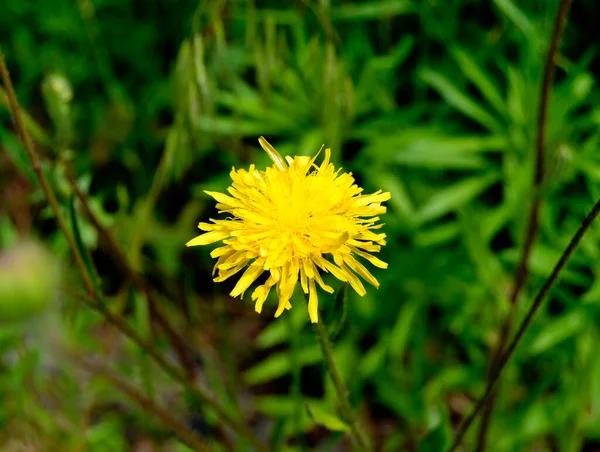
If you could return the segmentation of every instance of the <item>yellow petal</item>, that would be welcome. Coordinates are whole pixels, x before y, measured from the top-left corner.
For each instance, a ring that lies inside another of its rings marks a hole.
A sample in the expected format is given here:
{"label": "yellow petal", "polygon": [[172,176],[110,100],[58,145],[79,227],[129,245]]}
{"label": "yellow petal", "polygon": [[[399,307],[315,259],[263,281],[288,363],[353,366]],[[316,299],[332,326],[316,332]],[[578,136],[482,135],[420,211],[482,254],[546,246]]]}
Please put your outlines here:
{"label": "yellow petal", "polygon": [[350,270],[344,265],[340,266],[341,269],[347,277],[347,281],[349,282],[351,286],[360,296],[363,296],[367,293],[362,283],[358,277]]}
{"label": "yellow petal", "polygon": [[271,276],[266,281],[263,285],[257,287],[254,291],[251,298],[256,301],[255,304],[255,311],[260,314],[262,310],[263,305],[267,298],[272,286],[276,283]]}
{"label": "yellow petal", "polygon": [[345,282],[349,280],[347,276],[341,269],[337,267],[332,263],[324,259],[323,258],[322,263],[325,269],[331,272],[335,277],[341,281]]}
{"label": "yellow petal", "polygon": [[379,289],[379,283],[375,277],[359,262],[351,256],[344,256],[344,262],[355,272],[365,280],[375,287]]}
{"label": "yellow petal", "polygon": [[279,304],[275,314],[274,317],[277,318],[278,318],[287,307],[289,305],[291,309],[291,303],[290,305],[289,300],[285,300],[280,298]]}
{"label": "yellow petal", "polygon": [[223,246],[218,248],[217,248],[210,253],[211,258],[217,258],[226,254],[234,250],[229,246]]}
{"label": "yellow petal", "polygon": [[230,235],[228,232],[220,231],[211,231],[196,237],[187,242],[186,245],[187,247],[201,245],[205,245],[213,243],[226,238]]}
{"label": "yellow petal", "polygon": [[304,266],[300,267],[300,280],[302,289],[305,294],[308,293],[308,279],[306,273],[304,269]]}
{"label": "yellow petal", "polygon": [[221,282],[227,279],[240,271],[245,267],[245,263],[237,266],[231,269],[224,271],[219,271],[218,273],[218,277],[213,279],[213,281],[217,282]]}
{"label": "yellow petal", "polygon": [[263,136],[259,137],[259,142],[264,151],[268,154],[278,168],[284,171],[288,168],[287,164],[280,154],[276,151],[274,147],[267,142]]}
{"label": "yellow petal", "polygon": [[235,297],[243,294],[248,287],[263,273],[264,269],[262,263],[252,263],[244,273],[239,280],[236,285],[230,293],[230,296]]}
{"label": "yellow petal", "polygon": [[385,269],[389,268],[387,263],[382,261],[376,257],[368,253],[360,251],[355,249],[354,252],[359,256],[363,258],[369,262],[373,265],[379,268]]}
{"label": "yellow petal", "polygon": [[311,323],[318,323],[318,299],[316,287],[313,279],[309,280],[309,288],[310,292],[308,304],[308,310]]}
{"label": "yellow petal", "polygon": [[388,192],[381,193],[381,190],[371,195],[361,196],[354,202],[354,206],[365,206],[372,203],[378,203],[386,201],[391,198],[391,194]]}

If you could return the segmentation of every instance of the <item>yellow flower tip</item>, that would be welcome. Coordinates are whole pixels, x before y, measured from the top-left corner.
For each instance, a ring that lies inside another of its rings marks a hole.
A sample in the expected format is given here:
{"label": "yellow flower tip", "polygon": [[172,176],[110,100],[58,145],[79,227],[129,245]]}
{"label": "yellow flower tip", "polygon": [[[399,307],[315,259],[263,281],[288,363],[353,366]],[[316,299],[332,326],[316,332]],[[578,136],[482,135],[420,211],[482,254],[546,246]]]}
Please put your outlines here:
{"label": "yellow flower tip", "polygon": [[292,307],[288,300],[285,301],[280,298],[279,304],[276,312],[275,313],[274,317],[277,318],[282,314],[284,310],[288,310]]}
{"label": "yellow flower tip", "polygon": [[223,244],[211,252],[211,257],[217,259],[214,270],[218,275],[213,281],[221,282],[238,273],[242,275],[230,293],[232,297],[243,297],[244,292],[265,272],[270,277],[254,290],[251,297],[259,314],[273,286],[280,298],[275,318],[291,307],[290,299],[298,282],[308,298],[308,312],[311,323],[318,323],[318,298],[316,285],[328,293],[334,293],[333,288],[323,282],[322,273],[329,273],[339,280],[348,282],[359,295],[364,296],[366,291],[359,277],[378,289],[380,283],[357,258],[381,269],[389,266],[374,256],[385,243],[385,234],[373,232],[382,226],[378,217],[386,211],[381,203],[390,199],[390,193],[379,191],[366,195],[355,183],[351,173],[344,173],[330,162],[331,152],[327,147],[320,166],[315,163],[316,157],[283,157],[261,136],[259,142],[274,164],[262,172],[251,165],[248,170],[231,170],[232,183],[226,193],[204,191],[217,201],[217,210],[227,215],[225,219],[199,224],[202,234],[187,242],[186,246],[204,245],[219,242]]}
{"label": "yellow flower tip", "polygon": [[190,240],[186,243],[186,247],[188,247],[195,246],[200,244],[201,240],[198,240],[202,237],[200,236],[199,236],[195,238]]}
{"label": "yellow flower tip", "polygon": [[271,146],[263,136],[259,137],[259,142],[261,146],[273,161],[277,167],[283,171],[289,168],[288,167],[287,163],[282,157],[275,149],[272,145]]}

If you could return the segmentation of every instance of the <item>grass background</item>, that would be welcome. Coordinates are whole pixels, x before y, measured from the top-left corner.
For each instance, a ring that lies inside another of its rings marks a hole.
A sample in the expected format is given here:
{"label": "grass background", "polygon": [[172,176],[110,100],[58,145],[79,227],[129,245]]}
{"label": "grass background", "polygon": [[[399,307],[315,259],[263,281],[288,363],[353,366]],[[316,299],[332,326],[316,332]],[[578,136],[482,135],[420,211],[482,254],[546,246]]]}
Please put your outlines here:
{"label": "grass background", "polygon": [[[374,272],[382,285],[362,298],[348,292],[347,318],[335,340],[335,356],[360,420],[380,451],[442,451],[484,387],[489,358],[509,306],[506,297],[522,248],[532,196],[533,160],[541,77],[558,1],[543,0],[247,1],[8,0],[0,3],[0,40],[21,104],[36,127],[30,128],[48,176],[109,305],[174,362],[178,359],[167,337],[152,324],[147,301],[120,269],[74,195],[65,168],[72,167],[100,222],[111,231],[136,270],[143,273],[169,322],[183,339],[198,378],[230,412],[238,413],[272,450],[348,450],[350,443],[302,299],[279,319],[272,318],[277,303],[272,298],[259,317],[249,299],[228,298],[233,282],[212,284],[210,248],[185,249],[184,243],[197,234],[196,224],[216,214],[213,203],[201,190],[225,190],[231,168],[270,164],[256,139],[262,134],[283,154],[313,155],[323,143],[332,148],[334,162],[352,172],[367,192],[381,188],[392,193],[384,220],[388,243],[380,256],[390,268]],[[98,357],[138,389],[192,427],[217,450],[250,450],[245,442],[222,425],[214,413],[156,370],[150,359],[72,294],[81,284],[69,257],[67,246],[32,171],[4,98],[0,98],[0,246],[15,246],[20,237],[38,237],[63,263],[63,283],[53,298],[51,313],[17,325],[5,322],[0,327],[0,442],[3,450],[186,450],[171,431],[99,376],[89,375],[61,355],[65,348]],[[600,451],[600,286],[597,282],[600,231],[595,227],[589,232],[506,368],[489,435],[489,451]],[[564,35],[547,125],[546,171],[539,234],[530,260],[530,274],[516,316],[520,318],[600,192],[598,54],[600,5],[592,0],[575,0]],[[342,301],[320,296],[325,322],[339,325]],[[467,437],[467,450],[473,450],[476,427]]]}

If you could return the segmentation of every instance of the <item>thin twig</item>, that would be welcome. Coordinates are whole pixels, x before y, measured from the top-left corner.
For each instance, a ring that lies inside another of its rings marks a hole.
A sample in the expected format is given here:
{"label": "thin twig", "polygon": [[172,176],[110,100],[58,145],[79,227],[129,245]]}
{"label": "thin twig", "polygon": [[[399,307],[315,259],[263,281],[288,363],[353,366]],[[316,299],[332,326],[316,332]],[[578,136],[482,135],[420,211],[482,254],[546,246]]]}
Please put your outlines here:
{"label": "thin twig", "polygon": [[[159,304],[145,279],[137,272],[108,229],[104,227],[91,207],[88,198],[79,187],[75,173],[70,163],[66,161],[65,164],[67,177],[87,216],[104,241],[107,245],[112,256],[121,267],[127,277],[139,291],[145,294],[148,302],[151,317],[164,331],[171,343],[179,359],[191,378],[195,378],[195,371],[188,348],[158,308]],[[50,145],[51,139],[27,113],[21,109],[20,111],[26,131],[30,132],[36,139],[45,145]],[[0,86],[0,103],[11,108],[7,93]]]}
{"label": "thin twig", "polygon": [[346,420],[349,424],[351,429],[352,435],[357,445],[363,450],[371,450],[368,439],[359,427],[358,423],[348,398],[348,391],[345,387],[335,363],[331,344],[325,327],[321,317],[315,327],[317,338],[321,346],[327,369],[336,390],[340,402],[342,413]]}
{"label": "thin twig", "polygon": [[74,239],[63,216],[57,199],[41,166],[41,164],[32,142],[26,130],[21,114],[20,109],[1,47],[0,48],[0,76],[5,87],[8,99],[13,116],[20,134],[22,138],[33,169],[39,181],[45,195],[56,218],[59,227],[63,232],[67,241],[75,262],[83,281],[86,290],[91,296],[95,296],[95,290],[91,279],[87,271],[81,255],[78,250]]}
{"label": "thin twig", "polygon": [[22,120],[19,106],[2,51],[0,46],[0,76],[5,87],[13,116],[24,143],[29,159],[56,218],[59,226],[66,239],[78,270],[81,275],[87,294],[83,299],[92,307],[102,313],[107,320],[115,325],[123,333],[132,339],[150,355],[162,369],[180,383],[200,400],[208,405],[227,423],[237,432],[248,439],[259,452],[268,450],[254,434],[244,423],[233,418],[209,395],[202,389],[190,381],[174,366],[169,363],[156,351],[155,347],[140,336],[125,320],[112,314],[102,302],[101,297],[96,291],[70,230],[61,212],[58,201],[41,167],[40,161]]}
{"label": "thin twig", "polygon": [[[26,128],[36,141],[45,146],[49,145],[51,140],[44,131],[33,119],[26,111],[21,110],[21,116]],[[11,105],[7,94],[5,90],[0,85],[0,104],[6,107],[11,112]]]}
{"label": "thin twig", "polygon": [[477,402],[471,414],[462,422],[457,431],[453,444],[448,452],[454,452],[460,444],[467,430],[492,393],[505,366],[512,356],[524,333],[530,325],[533,318],[551,288],[557,280],[560,273],[577,247],[580,241],[600,212],[600,199],[586,217],[564,251],[552,272],[535,298],[525,318],[520,325],[512,341],[500,358],[497,367],[491,376],[490,381],[483,395]]}
{"label": "thin twig", "polygon": [[133,284],[137,289],[145,295],[147,300],[151,317],[163,330],[169,339],[180,361],[191,379],[195,378],[195,372],[188,348],[158,308],[159,304],[153,292],[143,277],[135,270],[128,257],[122,250],[110,231],[102,224],[97,216],[92,209],[87,196],[81,189],[78,184],[76,176],[71,166],[67,163],[67,169],[66,174],[77,197],[81,204],[86,215],[100,235],[117,264],[120,266],[125,275]]}
{"label": "thin twig", "polygon": [[[537,127],[535,161],[534,182],[534,197],[531,208],[527,232],[520,262],[515,272],[514,281],[509,298],[510,302],[510,310],[502,326],[499,339],[492,356],[488,379],[488,387],[491,376],[495,371],[509,338],[513,323],[517,301],[528,277],[528,266],[531,253],[539,228],[539,215],[541,204],[541,189],[544,177],[544,161],[547,117],[555,69],[555,62],[561,38],[567,19],[568,11],[572,0],[561,0],[554,25],[549,49],[546,57],[541,88]],[[496,393],[494,392],[487,402],[483,413],[478,436],[476,451],[482,451],[486,450],[487,436],[495,403]]]}
{"label": "thin twig", "polygon": [[70,357],[78,366],[95,375],[100,376],[109,381],[111,385],[128,396],[139,404],[143,410],[158,419],[165,425],[169,427],[182,441],[195,451],[206,452],[210,452],[214,450],[197,436],[189,427],[179,420],[172,416],[171,412],[157,405],[151,398],[147,397],[141,393],[135,388],[127,383],[120,377],[100,363],[92,361],[77,354],[72,354]]}
{"label": "thin twig", "polygon": [[97,303],[94,299],[81,292],[79,293],[71,293],[89,306],[103,315],[106,320],[113,325],[123,334],[129,338],[147,353],[165,373],[178,382],[188,391],[196,397],[203,403],[211,407],[223,421],[230,425],[234,430],[245,437],[250,441],[257,451],[265,452],[268,450],[256,436],[245,424],[229,415],[216,400],[194,382],[190,381],[186,376],[181,373],[177,367],[167,361],[155,348],[151,343],[140,335],[130,324],[120,317],[112,313],[105,305]]}

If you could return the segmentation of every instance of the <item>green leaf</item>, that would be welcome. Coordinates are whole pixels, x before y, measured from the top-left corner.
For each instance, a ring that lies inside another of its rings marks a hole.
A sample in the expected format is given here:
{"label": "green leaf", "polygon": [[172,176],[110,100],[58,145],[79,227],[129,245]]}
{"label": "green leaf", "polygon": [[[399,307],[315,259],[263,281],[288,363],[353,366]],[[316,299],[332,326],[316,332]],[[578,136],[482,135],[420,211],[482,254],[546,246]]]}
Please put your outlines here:
{"label": "green leaf", "polygon": [[269,323],[260,333],[256,339],[255,343],[261,348],[269,348],[288,341],[290,334],[298,334],[308,322],[308,318],[304,309],[293,309],[285,314],[291,317],[292,328],[290,329],[289,323],[278,321]]}
{"label": "green leaf", "polygon": [[473,210],[466,207],[459,210],[459,221],[463,234],[464,242],[478,275],[479,279],[492,295],[499,300],[504,296],[503,291],[507,282],[506,276],[496,254],[491,251],[489,244],[484,238],[481,229],[481,221],[473,221],[473,218],[479,218],[486,213]]}
{"label": "green leaf", "polygon": [[373,182],[377,181],[383,190],[391,192],[391,198],[389,202],[395,213],[400,215],[405,221],[411,221],[415,211],[414,203],[409,194],[403,181],[398,177],[390,172],[385,171],[383,172],[368,172],[367,174]]}
{"label": "green leaf", "polygon": [[480,157],[466,154],[459,152],[441,152],[437,149],[431,148],[417,152],[413,151],[403,151],[395,155],[394,161],[400,165],[408,167],[412,167],[434,169],[476,169],[486,167],[486,161]]}
{"label": "green leaf", "polygon": [[436,224],[432,227],[426,228],[421,228],[414,234],[414,243],[420,247],[425,247],[438,246],[442,244],[450,242],[460,235],[460,227],[457,221],[447,221],[447,222]]}
{"label": "green leaf", "polygon": [[503,97],[497,88],[492,82],[492,77],[484,71],[470,54],[464,51],[459,46],[450,46],[450,53],[458,64],[462,72],[479,91],[491,106],[503,117],[506,113],[506,105]]}
{"label": "green leaf", "polygon": [[[294,398],[286,395],[279,395],[277,396],[261,396],[256,398],[256,408],[258,412],[271,416],[282,417],[289,417],[293,416],[296,409],[296,402]],[[320,401],[312,398],[304,397],[303,399],[305,403],[309,403],[312,405],[318,405]]]}
{"label": "green leaf", "polygon": [[525,36],[528,40],[536,40],[538,39],[535,27],[525,14],[518,8],[512,0],[494,0],[494,2],[499,9]]}
{"label": "green leaf", "polygon": [[382,1],[377,1],[349,3],[337,8],[332,9],[331,15],[334,20],[360,21],[369,20],[375,20],[379,21],[383,18],[409,14],[414,11],[414,7],[409,0],[386,0]]}
{"label": "green leaf", "polygon": [[412,393],[407,391],[398,391],[397,382],[392,380],[388,378],[380,378],[376,380],[376,389],[378,398],[381,402],[384,405],[397,414],[401,418],[413,419],[419,415],[421,400],[417,401]]}
{"label": "green leaf", "polygon": [[[287,352],[274,353],[245,372],[243,378],[246,384],[251,385],[256,385],[270,381],[288,374],[291,370],[291,362],[289,353]],[[306,347],[298,352],[297,359],[299,366],[314,364],[322,360],[321,350],[319,346],[315,345],[316,346]]]}
{"label": "green leaf", "polygon": [[562,316],[556,320],[549,321],[537,335],[527,351],[527,355],[536,355],[544,352],[550,350],[558,344],[580,333],[585,328],[586,328],[591,320],[586,311],[581,309],[577,309]]}
{"label": "green leaf", "polygon": [[504,137],[493,135],[477,135],[463,136],[449,135],[434,128],[426,127],[410,127],[380,138],[376,138],[366,147],[365,152],[375,160],[388,162],[392,160],[403,166],[412,167],[421,167],[431,169],[471,169],[484,167],[487,163],[483,157],[477,154],[507,150],[509,146]]}
{"label": "green leaf", "polygon": [[499,133],[504,129],[503,125],[493,116],[487,112],[484,108],[465,94],[444,76],[440,73],[431,69],[424,68],[419,71],[419,77],[426,83],[438,92],[447,103],[474,121],[478,123],[490,131]]}
{"label": "green leaf", "polygon": [[[419,441],[418,450],[429,451],[442,451],[447,449],[450,444],[451,436],[451,430],[448,419],[429,432]],[[446,418],[448,417],[446,413],[444,413]]]}
{"label": "green leaf", "polygon": [[323,426],[329,430],[334,431],[342,432],[346,432],[350,430],[350,426],[346,423],[336,415],[328,411],[313,404],[306,403],[306,408],[310,418],[318,424]]}
{"label": "green leaf", "polygon": [[406,351],[413,323],[414,322],[420,307],[418,302],[414,301],[410,301],[405,303],[404,303],[400,310],[395,324],[390,335],[388,343],[388,350],[392,358],[401,359]]}
{"label": "green leaf", "polygon": [[69,199],[69,214],[71,221],[71,225],[75,242],[79,252],[82,257],[88,273],[94,286],[97,287],[97,276],[90,257],[87,250],[84,245],[79,226],[75,205],[75,195],[73,192]]}
{"label": "green leaf", "polygon": [[434,220],[473,201],[476,197],[483,193],[486,189],[498,180],[498,176],[493,173],[489,173],[482,176],[476,176],[462,180],[450,186],[440,190],[429,199],[415,215],[415,223],[422,224]]}
{"label": "green leaf", "polygon": [[388,331],[384,331],[375,346],[371,347],[361,359],[359,370],[359,374],[362,379],[366,379],[370,377],[382,368],[385,363],[386,354],[388,347],[387,345],[389,341],[390,334]]}

